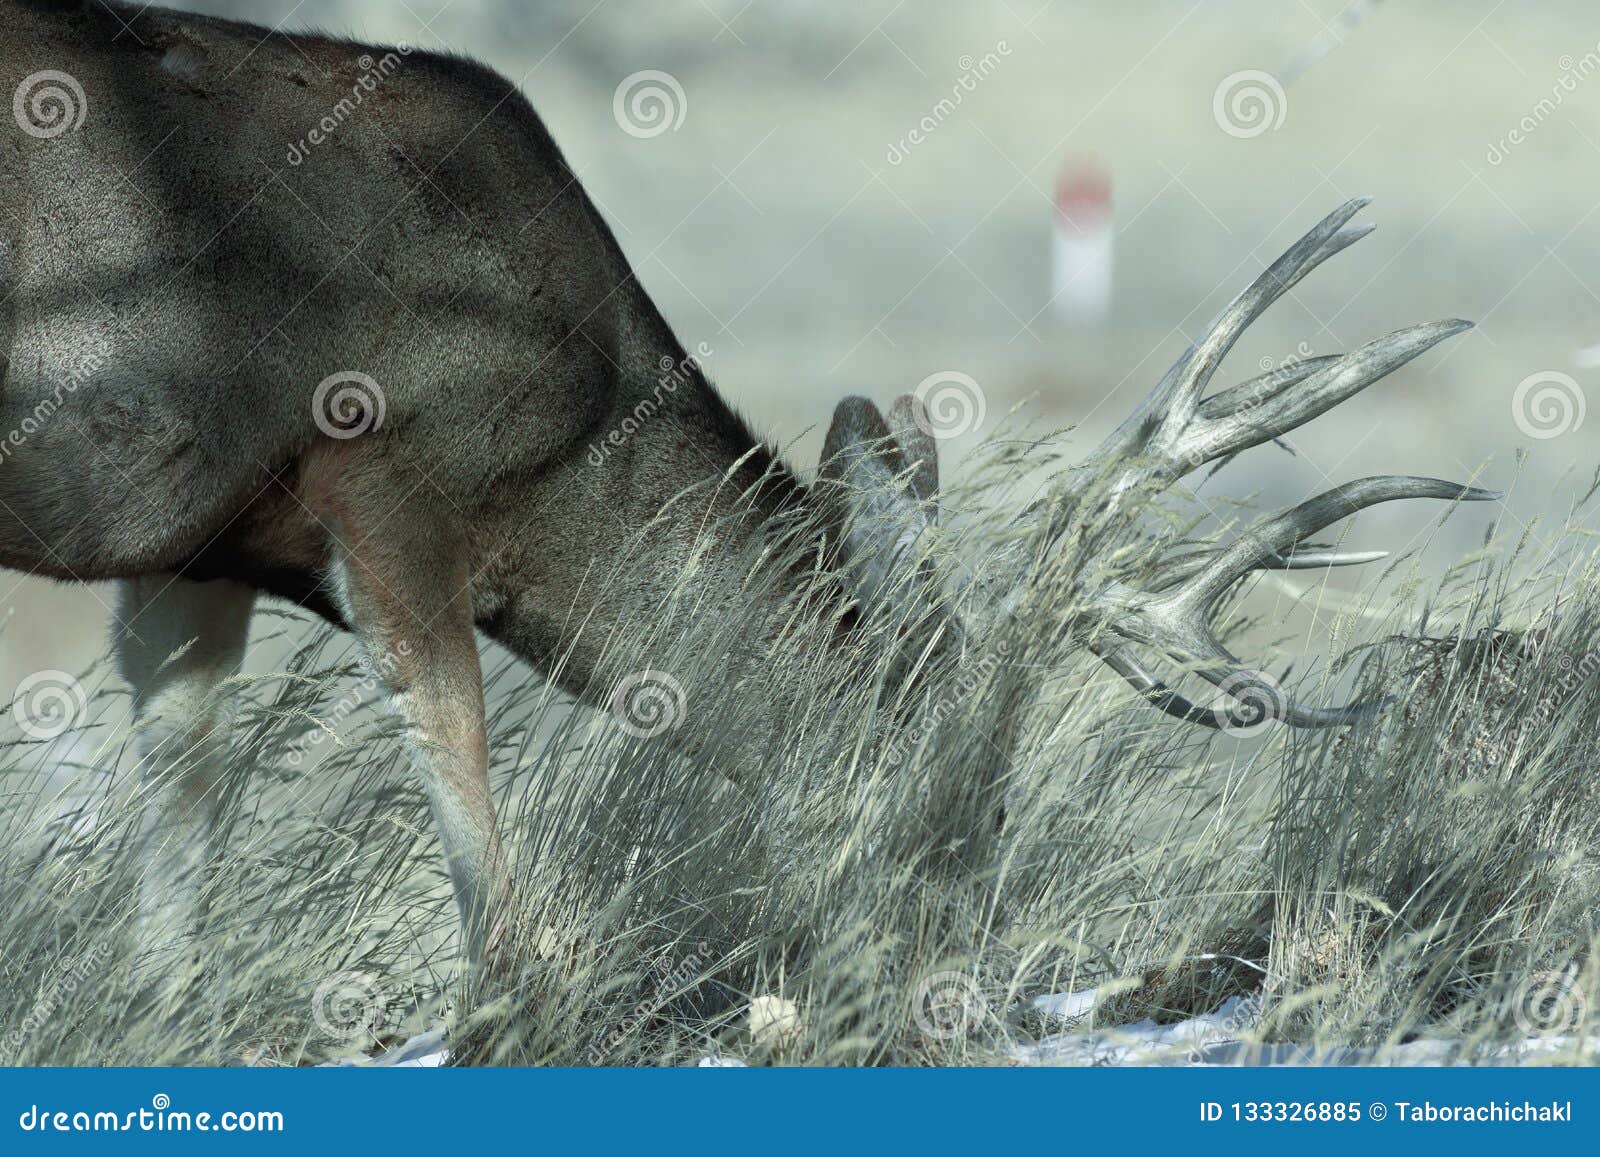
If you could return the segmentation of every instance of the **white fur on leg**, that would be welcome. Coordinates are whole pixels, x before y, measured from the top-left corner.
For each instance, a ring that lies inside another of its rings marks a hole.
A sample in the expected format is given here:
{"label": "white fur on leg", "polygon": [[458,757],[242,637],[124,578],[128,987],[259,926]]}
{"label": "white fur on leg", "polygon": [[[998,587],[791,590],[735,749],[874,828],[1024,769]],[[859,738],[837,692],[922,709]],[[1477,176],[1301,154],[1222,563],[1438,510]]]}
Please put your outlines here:
{"label": "white fur on leg", "polygon": [[161,969],[169,952],[193,936],[201,918],[204,875],[212,857],[232,715],[231,699],[219,691],[220,684],[237,672],[244,651],[254,596],[250,589],[228,582],[196,583],[161,573],[123,582],[114,639],[120,670],[132,689],[142,785],[140,795],[143,811],[138,935],[151,967]]}

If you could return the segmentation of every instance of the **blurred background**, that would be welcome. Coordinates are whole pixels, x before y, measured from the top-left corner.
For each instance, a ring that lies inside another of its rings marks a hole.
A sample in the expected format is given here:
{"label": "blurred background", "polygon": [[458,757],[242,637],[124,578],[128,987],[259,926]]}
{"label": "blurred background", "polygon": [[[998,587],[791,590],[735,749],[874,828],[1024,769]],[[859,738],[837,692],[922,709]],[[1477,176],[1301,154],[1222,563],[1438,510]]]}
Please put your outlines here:
{"label": "blurred background", "polygon": [[[951,461],[1015,408],[1087,446],[1117,422],[1235,292],[1314,222],[1350,195],[1372,194],[1377,234],[1317,272],[1259,323],[1225,366],[1220,386],[1297,357],[1348,349],[1401,325],[1457,315],[1478,325],[1292,437],[1292,453],[1257,449],[1206,487],[1280,507],[1362,474],[1399,470],[1515,487],[1502,511],[1460,511],[1434,545],[1441,562],[1473,548],[1495,516],[1511,531],[1554,532],[1600,462],[1600,416],[1585,422],[1586,393],[1600,386],[1600,22],[1580,0],[1509,5],[1502,0],[882,0],[542,0],[193,0],[178,7],[292,29],[312,28],[480,57],[521,84],[615,230],[646,286],[726,395],[804,471],[813,467],[827,415],[841,394],[863,392],[884,403],[934,376],[974,383],[984,416],[945,450]],[[0,690],[44,667],[80,672],[102,652],[110,592],[5,577]],[[1391,506],[1362,516],[1354,544],[1402,548],[1426,535],[1438,512]]]}

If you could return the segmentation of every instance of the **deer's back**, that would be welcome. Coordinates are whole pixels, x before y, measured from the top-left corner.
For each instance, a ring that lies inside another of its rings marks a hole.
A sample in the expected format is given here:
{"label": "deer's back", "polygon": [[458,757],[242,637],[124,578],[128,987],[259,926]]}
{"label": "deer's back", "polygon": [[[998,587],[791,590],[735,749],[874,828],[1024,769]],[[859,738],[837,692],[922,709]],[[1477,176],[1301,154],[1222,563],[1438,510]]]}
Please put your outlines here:
{"label": "deer's back", "polygon": [[326,38],[270,36],[262,29],[156,10],[82,11],[75,5],[0,0],[0,91],[12,93],[50,69],[82,86],[83,120],[55,136],[8,131],[0,171],[0,355],[5,356],[0,428],[0,563],[93,579],[183,563],[250,509],[243,526],[290,502],[300,458],[319,435],[311,400],[319,384],[335,374],[365,374],[383,394],[383,452],[413,459],[470,508],[507,476],[526,476],[579,443],[614,405],[618,369],[660,339],[620,256],[531,107],[504,79],[471,62]]}

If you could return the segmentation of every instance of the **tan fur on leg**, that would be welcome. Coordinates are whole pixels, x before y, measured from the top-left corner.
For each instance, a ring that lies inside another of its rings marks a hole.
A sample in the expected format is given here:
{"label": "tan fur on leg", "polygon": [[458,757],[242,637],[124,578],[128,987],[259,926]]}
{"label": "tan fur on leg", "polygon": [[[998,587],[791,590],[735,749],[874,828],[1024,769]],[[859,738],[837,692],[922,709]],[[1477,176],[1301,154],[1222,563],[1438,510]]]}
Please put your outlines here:
{"label": "tan fur on leg", "polygon": [[338,600],[362,644],[372,672],[384,682],[394,711],[405,721],[407,749],[427,792],[450,870],[470,959],[481,966],[504,935],[510,892],[487,781],[487,745],[481,672],[474,630],[465,551],[442,526],[426,532],[408,520],[396,519],[390,535],[405,531],[404,544],[387,537],[382,526],[363,534],[367,524],[344,506],[336,524],[338,547],[333,573]]}

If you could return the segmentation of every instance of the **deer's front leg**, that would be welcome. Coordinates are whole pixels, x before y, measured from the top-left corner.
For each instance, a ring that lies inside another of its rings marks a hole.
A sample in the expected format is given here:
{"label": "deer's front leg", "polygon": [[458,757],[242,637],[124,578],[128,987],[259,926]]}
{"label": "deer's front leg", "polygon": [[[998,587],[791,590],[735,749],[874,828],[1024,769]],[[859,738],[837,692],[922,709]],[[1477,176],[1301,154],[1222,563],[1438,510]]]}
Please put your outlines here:
{"label": "deer's front leg", "polygon": [[123,581],[114,639],[120,670],[132,689],[137,722],[136,741],[143,784],[142,869],[139,885],[138,934],[144,956],[140,965],[164,988],[177,993],[187,981],[172,950],[189,945],[203,916],[204,878],[214,856],[232,711],[223,683],[238,671],[246,644],[254,595],[249,589],[224,581],[195,583],[170,574],[155,574]]}
{"label": "deer's front leg", "polygon": [[368,520],[347,509],[336,520],[334,583],[346,616],[362,645],[371,673],[381,681],[397,714],[404,720],[406,747],[424,783],[446,856],[471,963],[481,966],[504,935],[511,896],[487,780],[487,749],[482,682],[471,607],[467,553],[459,536],[437,522],[421,527],[407,510]]}

